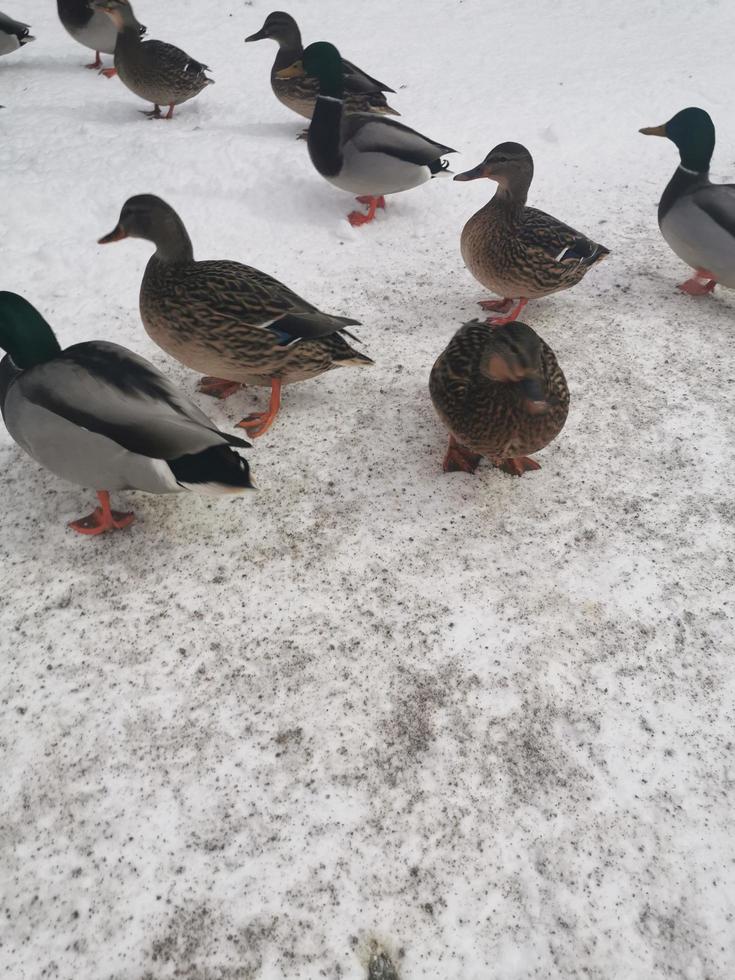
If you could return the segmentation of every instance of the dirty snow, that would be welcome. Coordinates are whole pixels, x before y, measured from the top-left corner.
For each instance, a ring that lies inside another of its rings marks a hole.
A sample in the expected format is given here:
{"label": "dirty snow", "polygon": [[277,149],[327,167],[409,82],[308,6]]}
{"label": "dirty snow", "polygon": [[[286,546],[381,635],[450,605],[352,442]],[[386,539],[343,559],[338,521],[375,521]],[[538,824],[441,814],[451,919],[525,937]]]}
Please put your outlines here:
{"label": "dirty snow", "polygon": [[[129,90],[81,68],[88,56],[59,26],[51,0],[5,0],[5,12],[30,21],[39,41],[0,61],[1,287],[24,293],[46,314],[64,344],[106,337],[144,354],[191,394],[197,377],[151,345],[139,322],[136,291],[151,248],[141,241],[97,247],[131,193],[157,192],[181,212],[199,257],[237,258],[264,268],[331,313],[355,316],[375,369],[343,371],[288,389],[280,420],[249,454],[259,493],[237,501],[119,495],[117,506],[135,506],[139,521],[131,531],[88,541],[71,534],[65,523],[91,510],[91,494],[43,472],[1,432],[0,597],[2,796],[0,803],[0,975],[15,980],[261,980],[366,977],[368,957],[389,957],[403,980],[520,980],[556,977],[729,980],[735,975],[733,583],[733,295],[725,291],[699,301],[674,292],[686,271],[659,237],[654,208],[676,161],[672,145],[636,134],[692,103],[710,110],[719,128],[713,176],[735,178],[731,43],[735,13],[723,0],[692,7],[655,0],[517,2],[402,0],[291,2],[306,40],[332,39],[358,64],[392,84],[405,122],[460,150],[452,169],[472,167],[502,139],[526,143],[537,163],[530,199],[604,242],[614,253],[576,289],[530,306],[525,317],[554,348],[569,380],[573,404],[566,430],[539,458],[544,468],[519,480],[483,466],[475,477],[440,472],[446,437],[427,397],[433,359],[485,294],[462,267],[459,231],[493,186],[436,181],[394,199],[372,226],[352,231],[344,219],[352,201],[317,177],[297,136],[302,126],[269,92],[273,43],[242,44],[272,9],[263,1],[139,0],[135,10],[151,32],[211,65],[217,82],[168,123],[146,122]],[[221,404],[195,398],[225,428],[265,402],[263,390],[250,390]]]}

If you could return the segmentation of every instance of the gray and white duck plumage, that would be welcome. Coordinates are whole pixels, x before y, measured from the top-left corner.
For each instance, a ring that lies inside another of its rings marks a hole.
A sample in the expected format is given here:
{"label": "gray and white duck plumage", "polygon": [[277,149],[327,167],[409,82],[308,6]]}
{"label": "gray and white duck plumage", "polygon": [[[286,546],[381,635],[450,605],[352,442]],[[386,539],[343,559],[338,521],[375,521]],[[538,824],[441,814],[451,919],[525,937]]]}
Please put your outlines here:
{"label": "gray and white duck plumage", "polygon": [[17,50],[26,44],[36,39],[30,34],[31,26],[15,20],[0,11],[0,56],[9,54]]}
{"label": "gray and white duck plumage", "polygon": [[177,388],[149,362],[121,346],[103,341],[83,342],[62,350],[50,326],[28,301],[12,292],[0,292],[0,348],[8,352],[0,365],[0,406],[5,424],[14,441],[44,467],[65,480],[97,491],[101,504],[94,513],[70,525],[80,533],[95,534],[132,523],[132,514],[116,514],[109,506],[109,491],[134,490],[163,494],[191,491],[210,494],[237,494],[251,488],[248,463],[231,447],[246,448],[250,443],[224,433]]}
{"label": "gray and white duck plumage", "polygon": [[[142,41],[128,0],[96,0],[96,7],[104,11],[118,31],[114,54],[115,71],[125,86],[141,98],[152,103],[154,108],[145,114],[153,118],[172,119],[176,106],[192,99],[214,81],[206,75],[208,66],[193,59],[181,49],[171,44],[157,40]],[[161,106],[168,106],[168,111],[164,117],[161,112]],[[102,74],[115,74],[106,70]]]}
{"label": "gray and white duck plumage", "polygon": [[[377,209],[385,206],[384,196],[411,189],[446,171],[447,164],[441,157],[455,151],[424,136],[396,120],[370,113],[352,113],[345,111],[344,90],[340,54],[334,46],[326,42],[315,42],[304,51],[303,66],[307,73],[318,78],[320,89],[307,138],[310,158],[317,171],[330,183],[357,196],[359,202],[368,205],[368,213],[352,212],[348,217],[351,224],[358,226],[373,220]],[[285,69],[280,75],[287,77],[292,69]]]}
{"label": "gray and white duck plumage", "polygon": [[[81,45],[95,51],[95,61],[85,66],[90,69],[102,68],[101,53],[114,54],[118,31],[108,16],[94,5],[93,0],[57,0],[57,12],[62,25],[70,36]],[[138,33],[143,36],[147,29],[136,21]]]}
{"label": "gray and white duck plumage", "polygon": [[695,271],[695,275],[678,287],[690,295],[702,295],[712,292],[717,284],[735,289],[735,184],[713,184],[708,174],[715,145],[715,127],[709,114],[700,108],[690,107],[679,112],[665,124],[639,130],[645,135],[665,137],[674,142],[680,152],[680,164],[663,192],[658,209],[658,222],[662,235],[676,255]]}

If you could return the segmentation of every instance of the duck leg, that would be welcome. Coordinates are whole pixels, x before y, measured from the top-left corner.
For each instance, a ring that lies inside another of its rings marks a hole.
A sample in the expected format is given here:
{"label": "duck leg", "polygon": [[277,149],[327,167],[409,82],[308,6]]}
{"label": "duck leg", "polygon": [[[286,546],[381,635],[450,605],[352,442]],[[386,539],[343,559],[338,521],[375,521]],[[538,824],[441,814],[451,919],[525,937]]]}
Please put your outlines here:
{"label": "duck leg", "polygon": [[534,471],[541,469],[540,464],[528,457],[516,457],[503,460],[492,461],[495,466],[505,472],[515,476],[522,476],[524,472]]}
{"label": "duck leg", "polygon": [[175,104],[170,104],[169,107],[168,111],[165,117],[162,117],[168,120],[169,120],[173,118]]}
{"label": "duck leg", "polygon": [[461,471],[473,474],[476,470],[482,457],[478,454],[472,452],[457,441],[454,436],[450,435],[448,448],[443,463],[443,469],[444,473]]}
{"label": "duck leg", "polygon": [[281,380],[275,377],[271,381],[271,392],[269,406],[266,412],[250,414],[236,425],[245,429],[250,437],[256,438],[265,434],[272,425],[280,409],[281,395]]}
{"label": "duck leg", "polygon": [[97,494],[100,504],[91,514],[76,521],[70,522],[68,526],[76,532],[87,535],[98,535],[110,530],[125,528],[134,522],[136,516],[131,512],[119,512],[111,509],[108,491],[98,491]]}
{"label": "duck leg", "polygon": [[522,297],[514,304],[513,299],[508,299],[501,301],[482,301],[478,304],[485,310],[497,310],[502,315],[495,317],[489,317],[485,322],[489,325],[496,326],[500,326],[514,321],[525,307],[529,300]]}
{"label": "duck leg", "polygon": [[701,269],[697,269],[694,276],[676,287],[681,291],[687,294],[696,296],[705,295],[713,291],[716,285],[716,280],[709,271]]}
{"label": "duck leg", "polygon": [[361,226],[374,220],[377,208],[385,209],[385,199],[382,195],[377,197],[368,195],[364,195],[356,198],[359,203],[368,205],[368,210],[367,215],[357,211],[352,212],[347,216],[348,220],[353,227]]}
{"label": "duck leg", "polygon": [[160,106],[156,103],[153,110],[138,110],[144,115],[151,119],[161,119],[161,113]]}
{"label": "duck leg", "polygon": [[241,384],[224,379],[210,376],[201,377],[198,387],[198,392],[223,400],[229,397],[241,388]]}
{"label": "duck leg", "polygon": [[[113,67],[109,68],[103,69],[99,73],[109,79],[117,76],[117,69]],[[91,65],[86,67],[92,67]]]}
{"label": "duck leg", "polygon": [[101,68],[102,64],[99,50],[95,52],[96,57],[94,62],[83,66],[88,69],[97,69]]}

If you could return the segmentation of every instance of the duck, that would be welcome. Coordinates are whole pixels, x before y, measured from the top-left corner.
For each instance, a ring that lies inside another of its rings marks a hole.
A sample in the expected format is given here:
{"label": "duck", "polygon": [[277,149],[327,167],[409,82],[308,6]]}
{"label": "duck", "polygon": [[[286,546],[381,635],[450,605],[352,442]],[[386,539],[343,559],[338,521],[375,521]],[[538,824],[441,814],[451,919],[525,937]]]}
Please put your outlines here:
{"label": "duck", "polygon": [[111,491],[136,490],[157,494],[191,491],[206,494],[241,494],[252,489],[248,461],[234,450],[251,447],[245,440],[222,432],[195,404],[148,361],[124,347],[105,341],[87,341],[62,349],[50,325],[26,298],[5,290],[0,293],[0,348],[7,353],[0,364],[0,408],[8,433],[27,454],[58,477],[97,492],[98,506],[87,516],[69,523],[72,530],[85,535],[97,535],[129,526],[135,519],[134,513],[113,511],[109,500]]}
{"label": "duck", "polygon": [[461,235],[461,252],[465,265],[478,282],[504,299],[481,301],[479,307],[497,314],[486,321],[490,324],[503,325],[516,319],[529,301],[572,287],[582,280],[590,268],[609,254],[609,249],[593,241],[551,215],[525,204],[534,171],[532,155],[523,145],[513,142],[504,142],[493,148],[479,165],[454,177],[455,182],[487,178],[497,182],[498,188],[490,201],[466,222]]}
{"label": "duck", "polygon": [[8,54],[17,50],[26,44],[35,40],[35,37],[30,34],[31,26],[24,23],[19,22],[0,12],[0,56]]}
{"label": "duck", "polygon": [[367,212],[352,211],[347,217],[352,226],[361,226],[375,219],[377,209],[385,209],[385,196],[412,189],[445,172],[449,163],[441,158],[455,150],[431,140],[392,118],[371,113],[345,111],[344,82],[341,57],[336,47],[328,42],[317,42],[306,47],[301,65],[293,65],[276,73],[278,78],[289,78],[303,71],[319,80],[319,92],[307,137],[309,155],[316,170],[331,184],[356,195],[358,202],[367,206]]}
{"label": "duck", "polygon": [[[95,61],[84,66],[88,69],[100,69],[103,65],[100,53],[114,54],[117,37],[117,29],[103,11],[96,9],[90,0],[57,0],[57,12],[62,25],[70,36],[81,45],[95,51]],[[135,20],[136,28],[141,36],[146,33],[146,28]],[[108,78],[115,74],[115,68],[106,70]]]}
{"label": "duck", "polygon": [[[318,78],[306,73],[303,68],[303,49],[300,30],[294,18],[288,13],[276,11],[268,15],[261,29],[245,39],[245,43],[268,39],[275,40],[279,46],[271,72],[271,86],[276,97],[282,104],[302,117],[311,120],[319,90]],[[350,111],[370,112],[399,116],[398,112],[389,106],[384,93],[394,93],[393,89],[372,77],[350,62],[343,59],[342,64],[346,108]],[[287,78],[279,78],[278,71],[297,65],[293,75]]]}
{"label": "duck", "polygon": [[[143,112],[150,118],[171,120],[173,116],[175,107],[193,98],[214,81],[206,75],[208,66],[195,60],[176,46],[157,40],[142,41],[130,4],[128,0],[96,0],[96,7],[106,13],[117,30],[117,39],[114,51],[115,70],[106,69],[101,73],[111,78],[116,72],[127,88],[144,100],[152,102],[155,108]],[[163,105],[169,106],[165,116],[160,112]]]}
{"label": "duck", "polygon": [[680,153],[680,163],[662,194],[658,208],[658,223],[663,237],[674,253],[695,271],[693,276],[678,286],[682,292],[696,296],[712,293],[717,284],[735,289],[735,184],[713,184],[708,176],[715,145],[715,126],[709,114],[701,108],[690,107],[680,111],[665,124],[641,129],[641,134],[667,138],[675,144]]}
{"label": "duck", "polygon": [[227,398],[245,384],[271,388],[268,410],[250,415],[237,424],[255,439],[270,429],[280,409],[282,386],[312,378],[338,367],[373,365],[372,359],[354,349],[345,338],[357,339],[346,330],[360,321],[323,313],[279,281],[252,267],[228,260],[195,261],[191,240],[179,215],[169,204],[152,194],[134,196],[124,203],[116,228],[98,241],[101,245],[131,237],[146,239],[157,247],[143,275],[140,294],[140,312],[145,330],[156,344],[184,365],[204,375],[198,390],[213,397]]}
{"label": "duck", "polygon": [[462,325],[432,367],[429,384],[431,398],[438,415],[450,433],[448,449],[443,464],[444,472],[462,471],[474,474],[483,456],[499,469],[516,476],[541,468],[539,462],[528,457],[547,446],[563,429],[568,413],[570,398],[566,380],[553,351],[529,325],[516,321],[489,329],[486,323],[476,319]]}

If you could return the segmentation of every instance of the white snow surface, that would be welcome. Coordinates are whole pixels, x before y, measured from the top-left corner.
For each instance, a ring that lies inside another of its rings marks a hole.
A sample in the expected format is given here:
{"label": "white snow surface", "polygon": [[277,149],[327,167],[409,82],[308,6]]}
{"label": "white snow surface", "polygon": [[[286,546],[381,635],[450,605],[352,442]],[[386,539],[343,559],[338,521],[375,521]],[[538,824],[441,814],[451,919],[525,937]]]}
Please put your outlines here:
{"label": "white snow surface", "polygon": [[393,198],[371,226],[352,230],[344,218],[355,202],[318,177],[298,136],[304,122],[276,102],[268,83],[274,43],[242,44],[272,9],[262,0],[139,0],[134,9],[149,31],[212,66],[215,83],[168,122],[146,121],[143,104],[119,82],[82,69],[90,54],[65,35],[50,0],[4,0],[4,12],[30,22],[39,41],[0,61],[0,287],[26,295],[52,323],[63,345],[99,337],[122,343],[152,360],[225,429],[267,401],[261,388],[218,402],[195,393],[197,377],[152,345],[138,320],[137,292],[151,246],[139,240],[99,247],[128,195],[155,192],[181,212],[199,258],[232,258],[266,270],[327,311],[355,317],[374,369],[346,369],[287,389],[279,421],[248,455],[259,492],[237,500],[119,494],[113,504],[138,512],[134,528],[91,540],[74,535],[65,524],[93,509],[93,494],[44,472],[1,433],[0,598],[2,793],[0,800],[0,976],[20,980],[258,980],[366,977],[370,949],[385,948],[402,980],[522,980],[540,978],[730,980],[735,974],[733,570],[733,351],[735,296],[724,290],[697,300],[674,290],[688,274],[658,234],[655,208],[678,159],[673,144],[637,134],[691,104],[709,109],[719,128],[713,178],[735,176],[731,4],[624,0],[463,0],[291,0],[306,42],[324,38],[398,91],[390,100],[410,126],[462,151],[450,159],[454,172],[476,165],[497,142],[514,139],[530,147],[537,167],[529,200],[609,246],[613,254],[574,289],[530,305],[523,316],[555,349],[573,392],[568,426],[538,458],[544,469],[516,479],[483,464],[476,476],[441,473],[446,436],[427,395],[432,361],[486,294],[462,267],[460,228],[495,186],[437,180]]}

